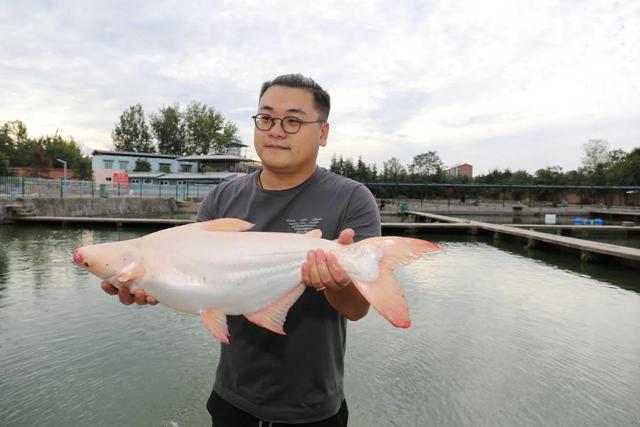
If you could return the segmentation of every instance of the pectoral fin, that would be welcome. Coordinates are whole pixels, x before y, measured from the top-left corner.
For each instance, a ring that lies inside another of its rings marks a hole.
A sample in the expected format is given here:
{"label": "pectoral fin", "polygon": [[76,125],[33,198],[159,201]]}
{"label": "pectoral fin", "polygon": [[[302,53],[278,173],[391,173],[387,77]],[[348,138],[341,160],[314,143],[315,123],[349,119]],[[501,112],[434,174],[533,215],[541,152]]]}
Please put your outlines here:
{"label": "pectoral fin", "polygon": [[117,274],[116,279],[119,283],[124,283],[137,280],[143,277],[145,273],[145,269],[140,261],[133,261],[128,264]]}
{"label": "pectoral fin", "polygon": [[291,307],[305,290],[305,286],[301,284],[273,303],[262,310],[256,312],[243,314],[246,318],[255,324],[267,329],[278,334],[285,335],[283,327],[288,312]]}
{"label": "pectoral fin", "polygon": [[319,229],[314,229],[304,234],[306,235],[306,236],[314,238],[321,238],[322,236],[322,231]]}
{"label": "pectoral fin", "polygon": [[230,344],[229,335],[227,323],[225,314],[215,310],[210,309],[208,310],[200,310],[200,316],[202,321],[211,334],[225,344]]}

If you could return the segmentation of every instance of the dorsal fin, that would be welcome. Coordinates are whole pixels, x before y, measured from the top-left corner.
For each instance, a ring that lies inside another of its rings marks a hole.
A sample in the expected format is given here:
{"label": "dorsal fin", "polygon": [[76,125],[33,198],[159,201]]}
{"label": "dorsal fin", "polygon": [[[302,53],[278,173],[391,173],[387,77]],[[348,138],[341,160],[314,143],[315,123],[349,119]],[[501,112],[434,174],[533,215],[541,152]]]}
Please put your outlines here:
{"label": "dorsal fin", "polygon": [[314,229],[310,231],[304,234],[306,236],[314,238],[321,238],[322,236],[322,231],[319,229]]}
{"label": "dorsal fin", "polygon": [[200,223],[203,228],[208,231],[244,231],[248,230],[254,226],[254,224],[240,219],[232,218],[221,218]]}

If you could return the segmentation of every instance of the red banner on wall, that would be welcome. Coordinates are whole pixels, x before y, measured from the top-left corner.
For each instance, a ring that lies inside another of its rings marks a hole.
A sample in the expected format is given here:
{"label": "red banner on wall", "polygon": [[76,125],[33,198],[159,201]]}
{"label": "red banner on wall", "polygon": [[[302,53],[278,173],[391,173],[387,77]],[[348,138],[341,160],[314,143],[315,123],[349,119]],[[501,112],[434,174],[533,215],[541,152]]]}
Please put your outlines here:
{"label": "red banner on wall", "polygon": [[116,172],[112,174],[112,185],[114,186],[118,186],[118,183],[121,188],[125,187],[124,188],[128,187],[128,173]]}

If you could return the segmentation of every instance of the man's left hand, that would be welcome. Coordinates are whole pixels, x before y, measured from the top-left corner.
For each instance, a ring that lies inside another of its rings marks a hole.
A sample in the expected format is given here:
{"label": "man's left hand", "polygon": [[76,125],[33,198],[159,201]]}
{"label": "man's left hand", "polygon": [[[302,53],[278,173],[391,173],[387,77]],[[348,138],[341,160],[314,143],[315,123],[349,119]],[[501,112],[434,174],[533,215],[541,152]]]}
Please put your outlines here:
{"label": "man's left hand", "polygon": [[[334,254],[330,253],[326,253],[321,249],[308,251],[306,261],[302,266],[302,277],[303,283],[320,291],[327,289],[334,291],[342,290],[347,287],[352,283],[347,273],[339,264]],[[341,244],[353,244],[354,230],[350,229],[346,229],[341,232],[339,237],[336,241]]]}

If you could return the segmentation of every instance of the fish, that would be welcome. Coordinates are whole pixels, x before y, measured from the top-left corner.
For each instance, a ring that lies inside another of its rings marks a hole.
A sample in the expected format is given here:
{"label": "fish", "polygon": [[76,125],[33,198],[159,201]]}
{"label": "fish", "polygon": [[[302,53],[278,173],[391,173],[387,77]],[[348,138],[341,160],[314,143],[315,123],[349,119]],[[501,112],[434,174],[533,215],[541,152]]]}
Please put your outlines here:
{"label": "fish", "polygon": [[226,315],[242,315],[255,324],[281,335],[285,334],[284,327],[287,313],[306,288],[302,282],[301,269],[309,250],[321,249],[334,254],[358,290],[371,305],[394,326],[407,329],[411,324],[408,305],[403,292],[393,273],[394,268],[406,265],[419,259],[424,252],[440,249],[439,245],[425,240],[401,237],[373,237],[346,245],[322,238],[320,229],[304,234],[248,231],[254,226],[249,222],[234,218],[223,218],[174,227],[129,240],[84,246],[73,251],[73,263],[117,287],[127,286],[132,293],[140,288],[164,305],[179,311],[199,316],[210,333],[221,342],[230,344]]}

